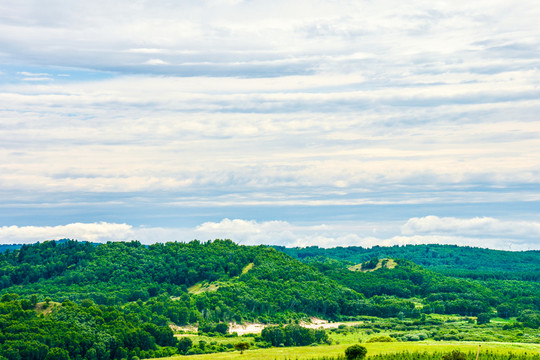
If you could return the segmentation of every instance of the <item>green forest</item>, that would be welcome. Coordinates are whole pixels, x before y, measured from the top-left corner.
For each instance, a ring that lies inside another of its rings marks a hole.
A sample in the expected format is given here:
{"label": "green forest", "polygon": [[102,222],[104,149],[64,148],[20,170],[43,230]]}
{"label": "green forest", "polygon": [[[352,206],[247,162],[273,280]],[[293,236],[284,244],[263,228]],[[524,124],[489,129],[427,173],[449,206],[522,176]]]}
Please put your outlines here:
{"label": "green forest", "polygon": [[271,325],[252,341],[254,347],[295,346],[329,343],[327,331],[303,329],[298,323],[315,317],[332,321],[372,320],[362,328],[371,331],[395,328],[405,330],[392,338],[402,341],[421,340],[419,336],[407,338],[408,330],[430,329],[422,337],[438,340],[481,340],[477,331],[451,332],[439,316],[456,315],[470,328],[486,326],[496,317],[506,321],[498,336],[506,341],[539,342],[540,312],[540,251],[508,252],[465,247],[434,245],[362,248],[290,248],[259,246],[240,246],[229,240],[160,243],[146,246],[137,241],[96,244],[71,240],[62,240],[2,248],[0,255],[0,359],[130,359],[233,350],[231,346],[209,346],[193,343],[172,333],[174,326],[197,325],[201,334],[235,336],[228,333],[229,324],[254,322]]}

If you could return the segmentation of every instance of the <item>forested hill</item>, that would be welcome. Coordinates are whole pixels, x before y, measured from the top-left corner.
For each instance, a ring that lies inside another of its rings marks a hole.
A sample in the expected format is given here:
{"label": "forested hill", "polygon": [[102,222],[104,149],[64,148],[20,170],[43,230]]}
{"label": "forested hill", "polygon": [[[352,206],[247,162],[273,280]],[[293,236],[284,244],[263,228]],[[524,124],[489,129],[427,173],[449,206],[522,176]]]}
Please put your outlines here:
{"label": "forested hill", "polygon": [[533,281],[540,281],[540,251],[523,251],[519,252],[495,250],[480,248],[433,244],[431,245],[412,245],[385,247],[375,246],[371,248],[353,247],[322,248],[315,246],[303,248],[288,248],[281,246],[274,246],[274,248],[302,261],[316,261],[322,258],[327,258],[350,262],[352,264],[358,264],[374,258],[395,258],[406,259],[422,266],[446,275],[457,277],[465,277],[473,279],[509,279]]}
{"label": "forested hill", "polygon": [[91,299],[99,304],[116,305],[140,300],[145,301],[160,296],[175,300],[175,306],[181,310],[174,323],[182,324],[207,319],[222,321],[263,320],[267,317],[273,321],[284,321],[294,314],[318,314],[329,317],[334,317],[344,313],[352,314],[357,303],[364,299],[363,295],[327,277],[311,265],[304,264],[280,252],[265,246],[239,246],[228,240],[217,240],[212,242],[168,243],[145,246],[137,242],[113,242],[97,245],[85,242],[69,241],[59,242],[49,241],[39,244],[25,245],[18,249],[0,254],[0,283],[1,293],[15,293],[25,296],[36,294],[41,298],[48,297],[55,301]]}
{"label": "forested hill", "polygon": [[20,244],[0,244],[0,253],[2,253],[6,251],[7,250],[15,250],[19,249],[24,245]]}
{"label": "forested hill", "polygon": [[121,359],[130,354],[146,357],[168,356],[176,342],[169,325],[198,324],[201,328],[214,329],[216,323],[255,321],[266,323],[286,323],[315,316],[331,320],[361,319],[366,316],[422,320],[429,314],[454,314],[466,316],[514,318],[518,327],[540,328],[540,285],[535,281],[496,280],[482,281],[445,276],[403,259],[391,260],[392,266],[380,267],[378,262],[370,260],[357,272],[358,267],[349,269],[350,262],[320,256],[324,249],[310,248],[319,254],[304,257],[305,263],[267,246],[240,246],[229,240],[202,242],[156,244],[145,246],[138,242],[112,242],[100,245],[69,240],[60,242],[50,241],[21,247],[0,254],[0,358],[17,359],[43,359],[45,355],[63,352],[72,358],[105,359]]}
{"label": "forested hill", "polygon": [[[429,245],[413,245],[385,247],[377,246],[366,248],[353,246],[349,247],[323,248],[315,246],[300,248],[289,248],[282,246],[271,246],[274,248],[294,258],[305,262],[318,261],[327,258],[348,262],[352,264],[358,264],[373,259],[393,258],[410,260],[414,263],[446,275],[457,277],[466,277],[474,279],[511,279],[533,281],[540,281],[540,251],[536,250],[530,251],[504,251],[464,246],[431,244]],[[0,252],[19,250],[23,244],[0,244]],[[59,244],[70,241],[66,239],[55,242]],[[97,242],[92,245],[99,245]]]}
{"label": "forested hill", "polygon": [[[35,295],[40,299],[47,297],[59,302],[67,299],[77,302],[88,299],[102,305],[120,305],[137,301],[150,301],[157,298],[176,309],[170,313],[157,314],[163,317],[161,321],[182,324],[204,320],[217,321],[264,321],[279,322],[308,315],[334,319],[361,315],[384,316],[420,314],[413,298],[422,299],[424,311],[447,314],[476,315],[480,313],[501,311],[504,316],[514,316],[525,310],[540,310],[540,284],[535,281],[505,281],[501,280],[477,281],[447,276],[424,268],[406,260],[396,259],[397,267],[393,269],[384,268],[370,272],[355,272],[348,269],[351,262],[332,259],[322,254],[349,259],[360,256],[361,248],[320,249],[315,247],[304,249],[286,249],[305,263],[267,246],[240,246],[229,240],[182,243],[172,242],[145,246],[138,242],[112,242],[100,245],[69,240],[58,242],[53,241],[23,246],[19,249],[0,254],[0,294],[15,293],[27,297]],[[375,256],[392,256],[393,252],[401,249],[420,250],[425,254],[438,253],[445,254],[444,250],[469,251],[472,257],[476,249],[443,246],[391,247],[370,250],[363,259]],[[516,255],[518,264],[523,268],[525,263],[520,253],[489,252],[503,256]]]}

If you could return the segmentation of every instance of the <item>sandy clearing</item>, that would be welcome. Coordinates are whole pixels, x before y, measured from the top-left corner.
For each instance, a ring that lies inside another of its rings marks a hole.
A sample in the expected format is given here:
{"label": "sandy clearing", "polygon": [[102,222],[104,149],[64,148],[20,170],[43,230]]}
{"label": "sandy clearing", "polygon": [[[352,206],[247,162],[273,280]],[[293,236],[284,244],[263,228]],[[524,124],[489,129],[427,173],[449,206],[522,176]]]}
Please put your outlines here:
{"label": "sandy clearing", "polygon": [[[260,334],[264,328],[269,326],[273,326],[276,324],[249,323],[241,324],[233,323],[229,323],[229,333],[233,333],[235,332],[240,336],[246,334]],[[313,329],[317,329],[321,328],[326,329],[338,328],[342,324],[349,326],[359,325],[363,323],[362,321],[350,322],[330,322],[326,320],[315,318],[311,318],[311,322],[301,322],[300,325],[304,327]],[[186,326],[182,327],[174,325],[170,325],[171,329],[174,331],[195,332],[196,333],[198,329],[197,326]]]}

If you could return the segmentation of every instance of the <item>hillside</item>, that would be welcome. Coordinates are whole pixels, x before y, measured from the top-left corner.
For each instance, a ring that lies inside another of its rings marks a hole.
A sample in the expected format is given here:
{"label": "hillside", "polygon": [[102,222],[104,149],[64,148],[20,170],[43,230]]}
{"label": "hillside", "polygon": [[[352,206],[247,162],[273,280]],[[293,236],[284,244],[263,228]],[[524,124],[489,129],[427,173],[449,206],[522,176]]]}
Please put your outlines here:
{"label": "hillside", "polygon": [[375,258],[367,262],[349,266],[348,269],[352,271],[370,272],[385,268],[388,269],[394,269],[398,264],[392,259],[381,259]]}
{"label": "hillside", "polygon": [[[369,316],[419,320],[430,314],[451,314],[487,318],[498,316],[519,321],[517,326],[540,327],[540,286],[536,281],[495,280],[483,281],[451,277],[425,268],[405,259],[371,259],[359,264],[318,256],[305,256],[302,261],[267,246],[240,246],[229,240],[202,242],[156,244],[145,246],[136,241],[95,244],[68,240],[60,242],[48,241],[0,253],[0,357],[27,351],[45,354],[53,348],[67,349],[72,358],[122,358],[136,350],[147,357],[164,356],[176,353],[170,346],[177,344],[168,325],[199,324],[200,328],[214,329],[217,323],[242,322],[287,323],[317,317],[330,320],[357,320]],[[361,269],[370,271],[350,271],[351,264]]]}
{"label": "hillside", "polygon": [[[422,299],[423,310],[447,314],[471,315],[508,308],[505,316],[517,315],[524,309],[540,310],[540,287],[537,281],[522,281],[500,280],[478,281],[445,275],[436,259],[446,262],[450,255],[431,256],[427,262],[432,266],[425,268],[405,259],[406,255],[430,254],[456,252],[453,258],[470,258],[477,254],[478,262],[486,270],[507,268],[508,261],[523,271],[539,252],[514,253],[489,250],[438,245],[365,249],[353,248],[322,249],[317,247],[289,249],[280,248],[281,252],[265,246],[239,246],[228,240],[182,243],[173,242],[144,246],[137,242],[114,242],[98,244],[68,240],[59,242],[50,241],[39,244],[29,245],[0,254],[0,294],[15,293],[24,296],[37,295],[40,300],[49,297],[55,301],[61,302],[66,299],[77,302],[88,299],[102,305],[119,305],[136,301],[147,301],[159,297],[175,309],[174,315],[164,315],[169,321],[181,325],[200,320],[219,321],[264,321],[279,322],[306,316],[316,316],[332,319],[361,315],[394,316],[399,312],[410,314],[419,312],[411,298]],[[375,256],[363,262],[351,263],[351,259],[365,259],[369,255],[398,253],[400,257],[381,260]],[[453,271],[465,270],[473,261],[462,260],[460,265],[445,265]],[[302,261],[295,260],[282,251],[289,253]],[[540,265],[530,264],[533,270]],[[488,259],[494,259],[488,267]]]}
{"label": "hillside", "polygon": [[443,274],[455,277],[464,277],[474,279],[494,279],[540,281],[540,251],[530,251],[516,252],[450,245],[442,245],[432,244],[430,245],[412,245],[385,247],[375,246],[371,248],[351,247],[322,248],[315,246],[303,248],[289,248],[278,246],[272,246],[298,260],[308,260],[312,258],[329,258],[357,264],[368,261],[373,258],[396,258],[409,260],[417,264]]}
{"label": "hillside", "polygon": [[[539,281],[540,251],[512,252],[442,245],[415,245],[413,246],[376,247],[369,249],[357,247],[323,249],[318,247],[298,248],[274,247],[279,250],[316,267],[323,273],[350,288],[361,292],[372,301],[378,296],[391,296],[404,299],[415,298],[422,298],[422,312],[427,313],[432,312],[444,314],[476,315],[480,313],[493,313],[505,318],[515,316],[528,309],[540,310],[540,285]],[[397,268],[391,269],[382,266],[383,261],[376,256],[384,258],[393,253]],[[374,271],[349,271],[353,269],[378,268],[383,267]],[[406,258],[411,258],[428,265],[421,267]],[[454,266],[449,259],[461,259]],[[422,254],[432,254],[424,259]],[[483,270],[471,270],[476,266]]]}
{"label": "hillside", "polygon": [[[361,294],[340,285],[311,266],[297,261],[284,254],[264,246],[254,247],[238,246],[230,241],[217,241],[210,242],[170,243],[144,246],[137,242],[122,243],[118,242],[98,245],[73,241],[53,242],[23,246],[18,250],[0,255],[0,285],[3,293],[15,293],[26,296],[38,294],[42,297],[48,296],[58,301],[66,299],[77,301],[89,298],[99,304],[116,305],[139,300],[146,301],[157,296],[170,295],[178,300],[174,301],[186,316],[172,322],[183,324],[203,318],[219,321],[238,321],[269,317],[272,321],[280,321],[290,317],[289,313],[296,314],[310,313],[326,316],[338,316],[345,309],[354,308],[352,304],[363,299]],[[203,282],[212,285],[213,291],[198,291],[190,298],[188,288],[201,287]]]}

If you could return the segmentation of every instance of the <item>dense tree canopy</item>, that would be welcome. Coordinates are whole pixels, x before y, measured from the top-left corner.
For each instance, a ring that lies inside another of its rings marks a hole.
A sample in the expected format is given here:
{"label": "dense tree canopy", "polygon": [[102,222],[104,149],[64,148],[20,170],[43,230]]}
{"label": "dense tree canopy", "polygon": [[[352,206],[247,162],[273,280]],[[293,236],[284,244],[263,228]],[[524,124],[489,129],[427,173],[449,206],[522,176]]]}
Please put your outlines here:
{"label": "dense tree canopy", "polygon": [[[405,249],[404,255],[422,252],[431,259],[442,259],[447,262],[454,247],[381,248],[365,253],[355,248],[320,249],[314,248],[285,250],[292,256],[267,246],[240,246],[228,240],[202,242],[153,244],[147,247],[136,241],[98,244],[65,240],[52,241],[6,249],[0,256],[0,355],[10,360],[29,359],[113,359],[166,356],[177,353],[184,354],[193,346],[185,339],[175,339],[169,325],[199,324],[202,332],[227,333],[229,322],[258,321],[265,323],[282,324],[313,316],[336,320],[369,316],[419,319],[430,313],[478,316],[479,324],[493,316],[516,317],[520,325],[535,328],[540,326],[540,287],[538,282],[521,276],[501,276],[513,273],[503,266],[488,267],[483,259],[478,261],[480,271],[497,274],[481,278],[448,276],[441,264],[431,261],[429,270],[407,260],[396,258],[394,268],[380,267],[381,256]],[[307,345],[326,341],[325,331],[310,330],[294,324],[266,328],[261,338],[275,346]],[[516,262],[523,265],[529,258],[536,259],[536,252],[516,253]],[[354,257],[364,261],[363,271],[350,271]],[[462,259],[462,271],[471,271],[472,261]],[[479,251],[479,255],[492,259],[497,253]],[[456,255],[470,249],[457,248]]]}

